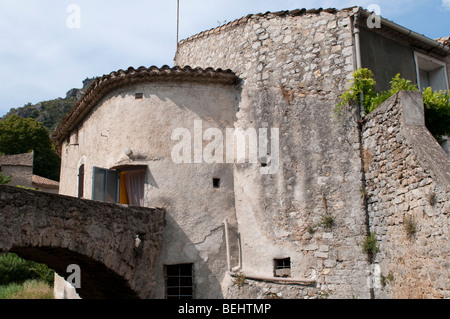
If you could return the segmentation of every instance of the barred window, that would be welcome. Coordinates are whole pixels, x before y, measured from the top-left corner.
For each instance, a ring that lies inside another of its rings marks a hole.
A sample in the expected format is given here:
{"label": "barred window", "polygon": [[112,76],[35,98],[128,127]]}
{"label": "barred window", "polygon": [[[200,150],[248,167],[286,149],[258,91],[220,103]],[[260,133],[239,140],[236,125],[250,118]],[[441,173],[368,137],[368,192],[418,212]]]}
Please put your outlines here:
{"label": "barred window", "polygon": [[180,265],[169,265],[165,267],[166,273],[166,295],[167,299],[193,299],[193,269],[192,264],[182,264]]}

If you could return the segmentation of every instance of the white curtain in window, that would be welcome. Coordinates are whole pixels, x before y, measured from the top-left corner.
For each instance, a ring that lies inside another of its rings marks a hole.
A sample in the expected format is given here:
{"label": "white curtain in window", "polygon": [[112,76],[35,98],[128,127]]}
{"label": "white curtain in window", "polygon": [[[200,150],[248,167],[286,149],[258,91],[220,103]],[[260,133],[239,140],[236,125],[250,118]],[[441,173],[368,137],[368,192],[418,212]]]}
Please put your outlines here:
{"label": "white curtain in window", "polygon": [[145,174],[145,170],[138,170],[134,171],[129,171],[124,174],[125,182],[129,203],[131,206],[135,206],[144,207],[144,194]]}

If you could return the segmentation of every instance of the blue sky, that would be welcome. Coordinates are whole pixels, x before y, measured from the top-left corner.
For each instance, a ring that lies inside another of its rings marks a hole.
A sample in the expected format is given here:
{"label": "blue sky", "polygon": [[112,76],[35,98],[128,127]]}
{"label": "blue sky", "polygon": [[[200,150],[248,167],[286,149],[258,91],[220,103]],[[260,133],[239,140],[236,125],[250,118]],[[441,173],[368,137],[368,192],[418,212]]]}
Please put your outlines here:
{"label": "blue sky", "polygon": [[[88,77],[98,76],[129,67],[172,65],[176,47],[176,0],[133,0],[129,1],[109,0],[69,0],[0,0],[0,108],[1,117],[13,107],[20,107],[29,102],[34,104],[41,101],[64,96],[70,88],[80,88],[84,79]],[[240,0],[214,1],[208,0],[180,0],[181,10],[181,20],[180,39],[186,38],[197,33],[252,13],[303,8],[343,8],[357,5],[366,8],[371,4],[376,4],[381,8],[381,16],[431,38],[450,36],[450,0],[416,0],[328,1],[312,0],[298,1]],[[73,3],[79,8],[80,28],[68,28],[67,20],[78,23],[70,18],[75,11],[67,11]]]}

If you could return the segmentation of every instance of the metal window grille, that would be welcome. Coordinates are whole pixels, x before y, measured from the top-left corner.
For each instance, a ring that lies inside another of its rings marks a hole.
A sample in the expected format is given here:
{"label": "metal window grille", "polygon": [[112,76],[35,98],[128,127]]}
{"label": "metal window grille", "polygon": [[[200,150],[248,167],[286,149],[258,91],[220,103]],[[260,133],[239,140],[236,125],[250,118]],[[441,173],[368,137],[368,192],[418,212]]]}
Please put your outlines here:
{"label": "metal window grille", "polygon": [[167,299],[193,299],[193,277],[192,264],[184,264],[180,265],[174,265],[166,266],[166,291]]}

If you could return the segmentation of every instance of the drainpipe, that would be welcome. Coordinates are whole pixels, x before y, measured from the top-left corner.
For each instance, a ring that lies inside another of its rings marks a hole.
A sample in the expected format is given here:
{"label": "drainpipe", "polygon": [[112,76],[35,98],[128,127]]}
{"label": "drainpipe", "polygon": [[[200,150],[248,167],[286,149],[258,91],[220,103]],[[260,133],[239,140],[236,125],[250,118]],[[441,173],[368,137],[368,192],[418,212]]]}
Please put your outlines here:
{"label": "drainpipe", "polygon": [[360,40],[360,28],[358,23],[359,23],[360,18],[360,14],[359,12],[355,14],[354,19],[354,30],[355,42],[356,62],[356,67],[358,70],[361,66],[361,59]]}
{"label": "drainpipe", "polygon": [[[316,286],[316,280],[306,280],[308,279],[299,280],[288,278],[280,278],[266,277],[256,276],[244,274],[245,278],[251,280],[266,282],[271,282],[279,284],[289,284],[293,285],[312,286]],[[231,267],[230,250],[228,231],[228,221],[226,218],[224,221],[224,228],[226,245],[227,263],[228,268],[227,273],[232,277],[236,277],[237,275]]]}
{"label": "drainpipe", "polygon": [[[360,39],[360,29],[359,24],[358,24],[361,17],[360,18],[360,13],[359,11],[355,14],[354,19],[354,34],[355,44],[356,66],[356,70],[360,69],[362,66],[361,50]],[[360,98],[360,120],[364,115],[364,95],[365,94],[361,93]]]}
{"label": "drainpipe", "polygon": [[[270,282],[278,284],[291,285],[312,286],[316,286],[317,282],[316,280],[311,280],[305,279],[301,280],[289,278],[283,278],[256,276],[254,275],[242,274],[245,278],[245,279],[264,282]],[[237,275],[238,274],[232,273],[229,274],[233,277],[236,277]]]}
{"label": "drainpipe", "polygon": [[[366,182],[364,164],[363,133],[362,134],[363,126],[363,119],[365,115],[364,104],[364,95],[365,94],[361,93],[360,100],[360,109],[358,123],[358,140],[360,147],[361,175],[361,187],[365,193],[367,188]],[[362,67],[361,51],[360,40],[360,31],[359,22],[361,18],[361,10],[358,10],[354,16],[354,32],[355,44],[356,66],[357,70]],[[366,223],[366,231],[369,236],[370,232],[370,222],[367,199],[367,195],[363,195],[363,207],[365,215]],[[375,299],[375,294],[374,289],[372,284],[369,290],[371,299]],[[372,260],[369,260],[369,263],[372,264]]]}
{"label": "drainpipe", "polygon": [[230,274],[232,271],[231,266],[230,249],[228,231],[228,221],[226,218],[224,221],[225,234],[226,246],[227,260],[227,264],[228,268],[227,270]]}

